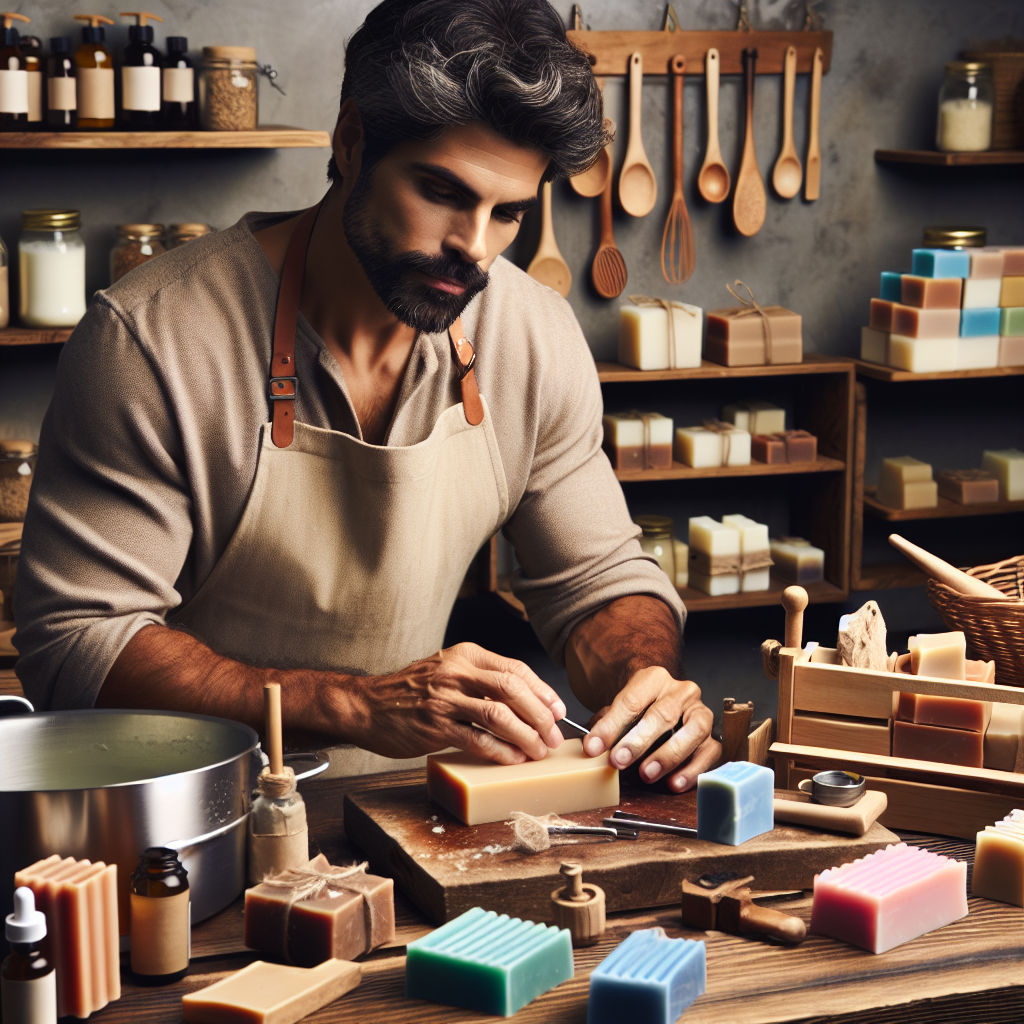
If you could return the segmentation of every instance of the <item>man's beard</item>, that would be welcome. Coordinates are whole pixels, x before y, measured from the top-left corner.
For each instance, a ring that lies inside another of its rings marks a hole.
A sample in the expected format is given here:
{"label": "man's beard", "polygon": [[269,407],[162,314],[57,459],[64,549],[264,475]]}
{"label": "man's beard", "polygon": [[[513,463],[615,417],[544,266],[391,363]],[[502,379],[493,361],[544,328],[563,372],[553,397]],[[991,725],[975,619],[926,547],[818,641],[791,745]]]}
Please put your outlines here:
{"label": "man's beard", "polygon": [[[361,173],[343,211],[343,225],[347,239],[376,294],[391,313],[408,326],[427,333],[442,333],[459,317],[468,304],[488,284],[489,276],[474,263],[468,263],[452,252],[431,256],[417,250],[397,254],[369,215],[370,173]],[[457,282],[466,289],[460,294],[451,294],[430,286],[420,279],[416,272]]]}

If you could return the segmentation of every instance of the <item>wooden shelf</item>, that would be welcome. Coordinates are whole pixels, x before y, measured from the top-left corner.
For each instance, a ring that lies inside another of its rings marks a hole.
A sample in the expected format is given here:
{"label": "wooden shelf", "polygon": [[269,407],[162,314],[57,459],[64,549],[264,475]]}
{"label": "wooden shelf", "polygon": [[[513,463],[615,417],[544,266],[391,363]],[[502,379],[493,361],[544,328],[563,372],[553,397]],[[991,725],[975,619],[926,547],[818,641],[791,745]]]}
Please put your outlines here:
{"label": "wooden shelf", "polygon": [[1024,366],[1001,367],[982,369],[920,373],[906,371],[854,358],[848,360],[855,365],[857,374],[879,380],[889,382],[948,380],[1018,376],[1024,376]]}
{"label": "wooden shelf", "polygon": [[19,346],[63,343],[68,340],[72,332],[72,328],[49,328],[45,329],[12,327],[0,329],[0,346]]}
{"label": "wooden shelf", "polygon": [[[689,612],[693,612],[780,605],[783,590],[792,584],[778,580],[772,576],[768,591],[753,592],[713,597],[691,587],[677,589]],[[824,581],[819,583],[801,584],[807,591],[810,603],[827,603],[844,601],[848,596],[848,592],[830,582]]]}
{"label": "wooden shelf", "polygon": [[734,477],[770,476],[828,472],[840,472],[846,469],[845,463],[839,460],[822,457],[813,462],[770,464],[755,461],[748,465],[704,468],[694,468],[674,461],[671,469],[660,469],[624,471],[616,471],[615,475],[621,483],[653,481],[707,479]]}
{"label": "wooden shelf", "polygon": [[331,137],[327,131],[301,129],[286,126],[268,125],[252,131],[109,131],[55,132],[20,132],[0,133],[0,149],[36,150],[41,149],[238,149],[267,148],[328,148],[331,144]]}
{"label": "wooden shelf", "polygon": [[1024,501],[1002,501],[974,504],[961,504],[940,496],[936,507],[909,509],[894,509],[879,502],[867,488],[864,497],[864,507],[866,512],[877,518],[892,522],[934,519],[943,519],[967,516],[993,515],[1024,512]]}
{"label": "wooden shelf", "polygon": [[1024,151],[994,150],[980,152],[952,153],[924,150],[876,150],[874,156],[877,163],[899,163],[935,166],[983,166],[1024,164]]}
{"label": "wooden shelf", "polygon": [[599,380],[603,383],[636,383],[663,381],[764,377],[848,372],[850,360],[806,354],[802,363],[730,367],[704,360],[699,368],[642,371],[631,368],[616,362],[597,361]]}
{"label": "wooden shelf", "polygon": [[908,562],[863,565],[859,567],[859,577],[851,583],[852,589],[859,591],[897,589],[924,586],[927,578],[924,573]]}

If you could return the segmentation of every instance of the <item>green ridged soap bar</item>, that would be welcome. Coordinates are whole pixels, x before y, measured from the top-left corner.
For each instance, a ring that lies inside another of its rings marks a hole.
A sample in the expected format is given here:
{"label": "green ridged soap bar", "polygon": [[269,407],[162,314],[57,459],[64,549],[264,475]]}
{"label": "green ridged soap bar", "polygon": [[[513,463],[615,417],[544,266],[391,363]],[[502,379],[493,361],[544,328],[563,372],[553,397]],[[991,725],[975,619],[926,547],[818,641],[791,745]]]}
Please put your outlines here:
{"label": "green ridged soap bar", "polygon": [[545,992],[573,977],[574,968],[570,933],[566,930],[473,908],[424,937],[407,944],[406,976],[406,996],[508,1017]]}

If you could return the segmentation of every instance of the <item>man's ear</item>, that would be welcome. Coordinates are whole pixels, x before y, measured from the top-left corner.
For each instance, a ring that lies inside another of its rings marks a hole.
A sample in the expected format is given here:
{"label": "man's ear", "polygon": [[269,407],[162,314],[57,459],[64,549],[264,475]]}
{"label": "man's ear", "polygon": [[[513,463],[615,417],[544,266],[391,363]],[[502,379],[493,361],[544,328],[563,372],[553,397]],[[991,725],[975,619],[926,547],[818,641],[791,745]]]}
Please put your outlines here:
{"label": "man's ear", "polygon": [[342,103],[333,136],[332,145],[334,158],[342,178],[347,182],[353,182],[358,175],[365,142],[365,136],[361,118],[355,100],[349,97]]}

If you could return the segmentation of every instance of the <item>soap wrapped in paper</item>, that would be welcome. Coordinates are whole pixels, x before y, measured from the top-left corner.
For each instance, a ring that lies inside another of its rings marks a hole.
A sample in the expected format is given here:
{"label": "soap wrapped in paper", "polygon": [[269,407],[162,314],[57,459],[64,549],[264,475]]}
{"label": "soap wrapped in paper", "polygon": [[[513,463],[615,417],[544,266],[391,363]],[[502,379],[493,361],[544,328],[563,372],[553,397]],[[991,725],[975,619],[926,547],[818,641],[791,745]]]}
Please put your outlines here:
{"label": "soap wrapped in paper", "polygon": [[739,307],[714,311],[707,314],[705,349],[706,359],[728,366],[738,366],[795,363],[802,362],[802,319],[800,315],[777,305],[761,306],[755,299],[749,288],[741,281],[735,281],[736,287],[745,289],[748,297],[744,299],[732,286],[727,286],[730,293],[743,304]]}

